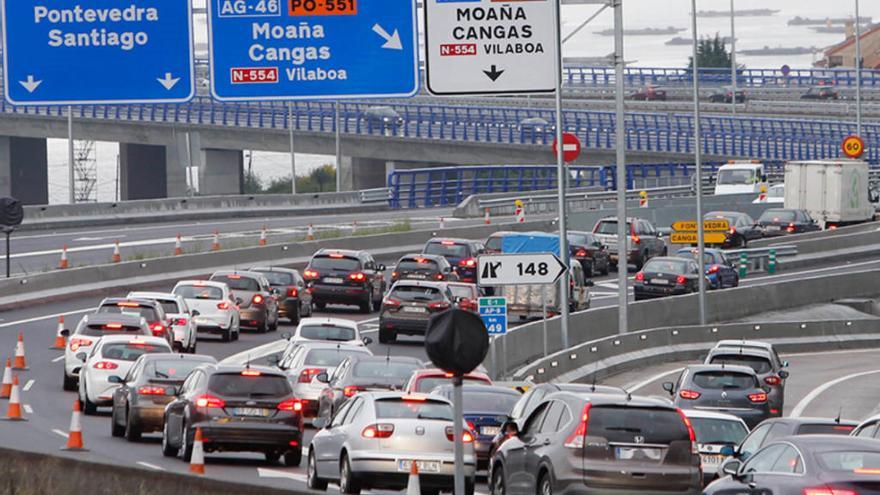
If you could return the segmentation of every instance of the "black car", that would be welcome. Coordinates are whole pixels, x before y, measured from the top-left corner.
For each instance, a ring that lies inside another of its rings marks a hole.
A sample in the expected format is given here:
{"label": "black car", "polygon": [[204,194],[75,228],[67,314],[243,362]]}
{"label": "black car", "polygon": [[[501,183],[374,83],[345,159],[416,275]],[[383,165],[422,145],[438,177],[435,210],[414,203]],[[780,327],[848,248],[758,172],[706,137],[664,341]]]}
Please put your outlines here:
{"label": "black car", "polygon": [[720,211],[714,211],[704,214],[704,220],[727,220],[729,224],[729,228],[725,235],[725,242],[719,246],[723,249],[736,248],[734,247],[746,248],[749,242],[759,239],[763,237],[763,229],[747,214],[738,212]]}
{"label": "black car", "polygon": [[247,271],[259,273],[265,276],[272,288],[277,290],[278,307],[279,317],[288,318],[292,324],[298,324],[301,317],[308,317],[312,315],[312,295],[307,289],[305,281],[298,270],[280,267],[262,267],[251,267]]}
{"label": "black car", "polygon": [[633,290],[635,301],[653,298],[687,294],[699,291],[699,277],[703,276],[701,268],[695,260],[676,257],[658,257],[648,261],[640,271],[636,273]]}
{"label": "black car", "polygon": [[477,279],[477,257],[485,251],[484,245],[480,242],[466,239],[444,238],[432,238],[426,244],[423,249],[422,254],[429,254],[444,256],[455,269],[461,282],[476,283]]}
{"label": "black car", "polygon": [[356,305],[366,314],[380,309],[386,286],[384,278],[385,266],[377,263],[371,255],[364,251],[322,249],[315,253],[303,273],[305,279],[312,294],[312,301],[316,309],[323,311],[327,304],[339,304]]}
{"label": "black car", "polygon": [[735,450],[731,456],[742,461],[749,459],[752,455],[765,446],[781,438],[802,435],[849,435],[858,426],[857,422],[838,419],[826,418],[796,417],[798,418],[787,417],[767,419],[751,430],[749,434]]}
{"label": "black car", "polygon": [[826,435],[807,435],[779,439],[767,445],[746,461],[730,460],[721,467],[725,476],[706,487],[703,493],[707,495],[750,494],[796,495],[869,495],[878,493],[878,474],[880,470],[880,443],[872,439]]}
{"label": "black car", "polygon": [[163,431],[165,406],[174,399],[180,386],[195,367],[207,363],[216,363],[216,359],[207,355],[163,354],[143,354],[134,364],[125,377],[119,377],[120,386],[114,390],[111,423],[111,434],[115,437],[124,437],[129,441],[138,441],[143,433]]}
{"label": "black car", "polygon": [[393,269],[391,275],[392,283],[400,280],[453,281],[457,281],[459,277],[449,262],[445,257],[439,255],[421,254],[409,254],[400,258],[396,265]]}
{"label": "black car", "polygon": [[145,319],[149,328],[154,336],[165,338],[173,348],[174,344],[173,336],[170,328],[168,318],[161,303],[157,301],[149,299],[117,298],[106,298],[100,303],[96,312],[100,314],[129,314],[141,317]]}
{"label": "black car", "polygon": [[[704,262],[706,275],[709,281],[708,290],[721,289],[739,286],[739,274],[722,250],[709,248],[704,248]],[[699,256],[698,248],[681,248],[674,254],[679,257],[697,260]]]}
{"label": "black car", "polygon": [[833,86],[824,85],[822,86],[815,86],[811,87],[800,97],[801,99],[816,100],[836,100],[840,98],[840,92],[838,88]]}
{"label": "black car", "polygon": [[591,232],[569,231],[567,237],[569,245],[571,257],[577,260],[582,266],[585,277],[593,277],[595,273],[606,275],[609,273],[611,263],[609,253],[602,241]]}
{"label": "black car", "polygon": [[779,236],[793,234],[812,232],[821,230],[821,226],[813,219],[807,211],[799,209],[777,208],[772,208],[764,211],[759,218],[757,223],[760,225],[767,237]]}
{"label": "black car", "polygon": [[450,308],[456,301],[448,286],[443,282],[400,281],[394,284],[382,303],[379,319],[379,343],[393,343],[399,334],[412,335],[424,335],[427,329],[429,321],[432,315]]}
{"label": "black car", "polygon": [[771,416],[767,390],[762,387],[754,370],[746,366],[717,364],[688,365],[681,374],[677,382],[665,382],[662,387],[673,396],[674,403],[680,407],[690,409],[695,408],[733,415],[740,418],[751,428]]}
{"label": "black car", "polygon": [[736,90],[731,86],[725,86],[713,90],[709,97],[709,101],[713,103],[732,103],[735,98],[735,103],[745,103],[746,99],[745,92],[741,89],[737,88]]}
{"label": "black car", "polygon": [[349,398],[362,391],[381,390],[403,390],[412,372],[423,367],[421,362],[417,358],[397,356],[374,356],[366,354],[357,354],[346,357],[334,370],[331,377],[325,372],[321,372],[314,378],[318,381],[329,384],[320,393],[317,416],[330,419],[343,403]]}
{"label": "black car", "polygon": [[209,364],[196,367],[183,384],[177,398],[165,408],[162,450],[165,456],[172,457],[181,452],[184,460],[190,462],[196,428],[201,428],[204,437],[209,439],[204,445],[204,452],[262,452],[269,463],[275,463],[283,455],[286,466],[299,466],[302,455],[303,427],[302,402],[295,396],[284,372],[265,367],[234,366]]}

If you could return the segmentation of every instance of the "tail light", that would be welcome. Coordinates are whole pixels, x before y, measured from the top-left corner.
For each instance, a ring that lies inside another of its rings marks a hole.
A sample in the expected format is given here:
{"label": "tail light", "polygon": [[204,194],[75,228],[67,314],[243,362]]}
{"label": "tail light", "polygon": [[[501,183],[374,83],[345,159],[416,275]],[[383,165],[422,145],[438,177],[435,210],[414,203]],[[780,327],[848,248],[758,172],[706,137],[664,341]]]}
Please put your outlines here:
{"label": "tail light", "polygon": [[383,302],[383,305],[389,307],[400,307],[402,303],[398,300],[390,298],[386,298]]}
{"label": "tail light", "polygon": [[467,421],[466,423],[469,429],[473,432],[477,431],[476,430],[474,423],[471,421]]}
{"label": "tail light", "polygon": [[288,297],[298,297],[298,292],[299,294],[298,288],[294,287],[289,287],[287,293]]}
{"label": "tail light", "polygon": [[[468,429],[463,429],[462,438],[463,443],[467,444],[468,443],[473,443],[474,439],[473,433]],[[445,430],[446,436],[449,441],[454,441],[454,427],[448,426]]]}
{"label": "tail light", "polygon": [[349,278],[351,281],[358,282],[365,282],[367,278],[365,274],[361,272],[357,272],[349,274]]}
{"label": "tail light", "polygon": [[857,491],[845,489],[830,488],[822,487],[818,487],[816,488],[805,488],[803,492],[804,495],[859,495]]}
{"label": "tail light", "polygon": [[143,386],[138,388],[138,394],[141,395],[162,396],[166,395],[166,391],[164,387],[152,386]]}
{"label": "tail light", "polygon": [[319,374],[325,371],[325,368],[307,368],[302,370],[300,374],[298,379],[298,383],[310,383],[315,375]]}
{"label": "tail light", "polygon": [[637,272],[635,276],[635,280],[638,281],[644,281],[645,279],[645,274],[642,272]]}
{"label": "tail light", "polygon": [[259,370],[246,369],[240,372],[241,376],[256,377],[261,376],[262,374]]}
{"label": "tail light", "polygon": [[791,223],[787,226],[786,231],[790,233],[794,233],[796,229],[796,228],[794,223]]}
{"label": "tail light", "polygon": [[107,361],[101,361],[94,364],[92,368],[103,370],[113,370],[118,368],[118,365],[115,363]]}
{"label": "tail light", "polygon": [[263,304],[265,300],[265,299],[262,295],[258,294],[257,294],[253,296],[252,300],[252,304],[257,304],[255,305]]}
{"label": "tail light", "polygon": [[720,269],[721,268],[717,265],[713,265],[708,269],[707,273],[711,274],[718,273]]}
{"label": "tail light", "polygon": [[302,402],[298,399],[288,399],[278,404],[277,409],[281,411],[297,412],[301,412],[303,408]]}
{"label": "tail light", "polygon": [[435,275],[435,279],[439,281],[441,281],[445,279],[445,277],[442,273],[438,273]]}
{"label": "tail light", "polygon": [[683,275],[679,275],[676,279],[676,283],[679,285],[683,285],[686,284],[687,280],[687,278]]}
{"label": "tail light", "polygon": [[692,423],[689,418],[685,415],[680,407],[677,411],[686,427],[688,432],[689,438],[691,445],[691,453],[695,455],[699,453],[699,447],[696,440],[696,435]]}
{"label": "tail light", "polygon": [[749,400],[754,403],[762,403],[766,402],[768,397],[766,392],[761,392],[759,393],[749,394],[748,397]]}
{"label": "tail light", "polygon": [[640,238],[638,235],[634,234],[632,234],[631,237],[632,242],[635,244],[640,244]]}
{"label": "tail light", "polygon": [[122,324],[114,323],[108,323],[103,326],[103,329],[108,330],[120,330],[124,327],[123,326]]}
{"label": "tail light", "polygon": [[172,324],[175,326],[185,326],[188,324],[188,320],[185,318],[178,318],[174,320]]}
{"label": "tail light", "polygon": [[592,405],[591,403],[586,403],[583,409],[580,420],[574,431],[569,435],[564,444],[565,447],[579,449],[583,448],[584,442],[584,438],[588,430],[589,412]]}
{"label": "tail light", "polygon": [[346,397],[351,397],[355,395],[360,391],[361,391],[365,390],[361,387],[357,386],[345,386],[343,390],[343,395]]}
{"label": "tail light", "polygon": [[362,436],[365,438],[389,438],[394,433],[394,425],[387,423],[381,423],[377,424],[372,424],[365,427],[362,431]]}
{"label": "tail light", "polygon": [[684,399],[690,400],[694,400],[698,399],[701,395],[700,393],[695,391],[684,389],[679,392],[679,396]]}
{"label": "tail light", "polygon": [[450,303],[445,301],[440,301],[438,302],[430,303],[427,308],[431,311],[440,311],[445,310],[450,308]]}
{"label": "tail light", "polygon": [[309,280],[313,280],[318,278],[320,273],[315,270],[307,269],[303,272],[303,275],[304,279]]}
{"label": "tail light", "polygon": [[70,340],[69,347],[71,352],[75,352],[82,346],[91,346],[93,342],[91,340],[82,338],[74,338]]}
{"label": "tail light", "polygon": [[578,257],[587,257],[587,251],[583,249],[580,249],[576,251],[575,256]]}
{"label": "tail light", "polygon": [[477,261],[476,263],[476,259],[471,257],[472,258],[468,258],[460,260],[458,264],[461,267],[468,268],[472,268],[476,267]]}
{"label": "tail light", "polygon": [[771,375],[764,378],[764,382],[768,385],[775,386],[777,386],[781,384],[781,378],[775,375]]}
{"label": "tail light", "polygon": [[202,408],[221,408],[225,407],[225,402],[221,399],[214,396],[208,394],[204,394],[196,398],[195,403],[197,407]]}
{"label": "tail light", "polygon": [[223,301],[217,304],[217,308],[223,310],[227,310],[230,308],[230,304],[226,301]]}
{"label": "tail light", "polygon": [[393,271],[391,274],[392,281],[393,280],[397,280],[398,276],[399,278],[399,274],[397,271]]}
{"label": "tail light", "polygon": [[165,335],[166,329],[166,328],[163,324],[159,323],[155,323],[150,325],[150,328],[154,336],[160,337]]}

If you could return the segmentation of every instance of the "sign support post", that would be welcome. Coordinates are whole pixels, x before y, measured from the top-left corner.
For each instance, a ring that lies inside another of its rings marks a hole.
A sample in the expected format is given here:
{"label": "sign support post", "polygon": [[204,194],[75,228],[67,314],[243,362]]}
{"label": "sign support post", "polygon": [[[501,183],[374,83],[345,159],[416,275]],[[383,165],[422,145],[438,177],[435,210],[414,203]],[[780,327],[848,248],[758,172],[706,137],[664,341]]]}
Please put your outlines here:
{"label": "sign support post", "polygon": [[[556,110],[556,141],[561,144],[556,147],[557,169],[558,207],[560,249],[560,255],[564,257],[563,263],[567,267],[570,259],[567,240],[566,193],[566,185],[567,171],[565,170],[563,136],[562,97],[562,76],[563,62],[561,32],[561,0],[555,0],[556,36],[555,100]],[[562,348],[566,350],[569,346],[569,295],[568,291],[569,285],[568,270],[566,269],[559,281],[560,287],[561,336]],[[546,338],[546,321],[545,323],[545,340]]]}
{"label": "sign support post", "polygon": [[293,103],[292,101],[288,101],[287,108],[288,106],[288,114],[287,123],[289,131],[289,146],[291,169],[291,194],[296,196],[296,165],[294,143],[294,126]]}
{"label": "sign support post", "polygon": [[69,203],[73,205],[76,201],[75,192],[75,164],[73,134],[73,125],[72,106],[68,104],[67,109],[68,117],[67,121],[68,133],[68,164],[69,186]]}
{"label": "sign support post", "polygon": [[614,51],[615,79],[615,130],[617,202],[618,264],[617,270],[618,276],[618,333],[623,334],[628,332],[628,264],[625,257],[626,249],[626,241],[630,234],[626,230],[627,207],[626,202],[627,175],[626,166],[625,119],[624,94],[625,90],[624,81],[624,45],[622,0],[614,0],[614,28],[615,32]]}
{"label": "sign support post", "polygon": [[[693,75],[694,131],[695,172],[696,184],[696,209],[698,244],[698,265],[702,267],[704,263],[704,254],[705,250],[702,199],[702,169],[701,157],[702,147],[700,126],[699,77],[697,20],[696,0],[691,0],[692,9],[693,57],[692,69]],[[698,280],[699,294],[699,316],[701,325],[706,325],[706,288],[705,277],[701,270],[701,275]]]}

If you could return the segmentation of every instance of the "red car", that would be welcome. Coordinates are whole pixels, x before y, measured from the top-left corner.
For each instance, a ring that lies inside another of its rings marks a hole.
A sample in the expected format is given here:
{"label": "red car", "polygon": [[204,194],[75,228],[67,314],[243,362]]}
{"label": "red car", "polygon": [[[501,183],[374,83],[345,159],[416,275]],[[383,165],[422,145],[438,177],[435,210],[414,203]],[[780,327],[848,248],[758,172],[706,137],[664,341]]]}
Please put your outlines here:
{"label": "red car", "polygon": [[474,284],[459,282],[447,282],[447,286],[455,299],[455,304],[461,309],[478,313],[479,291],[476,285]]}
{"label": "red car", "polygon": [[[451,384],[452,374],[436,368],[430,369],[422,369],[414,371],[410,377],[405,388],[406,393],[429,393],[438,386]],[[492,381],[488,375],[482,372],[474,371],[463,376],[463,381],[473,384],[481,384],[492,385]]]}
{"label": "red car", "polygon": [[629,96],[629,100],[646,101],[667,101],[667,94],[666,90],[655,85],[650,84],[640,88]]}

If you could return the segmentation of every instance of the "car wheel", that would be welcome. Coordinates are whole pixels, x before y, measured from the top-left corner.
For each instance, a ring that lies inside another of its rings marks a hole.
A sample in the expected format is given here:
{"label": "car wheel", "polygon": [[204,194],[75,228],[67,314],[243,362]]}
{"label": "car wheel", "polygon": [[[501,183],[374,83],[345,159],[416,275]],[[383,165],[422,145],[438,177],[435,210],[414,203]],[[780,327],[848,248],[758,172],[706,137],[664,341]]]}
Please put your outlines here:
{"label": "car wheel", "polygon": [[377,311],[381,310],[382,303],[382,299],[381,298],[378,300],[374,300],[372,303],[372,309],[373,311]]}
{"label": "car wheel", "polygon": [[279,324],[279,317],[277,313],[278,312],[276,312],[272,321],[272,323],[269,327],[270,332],[271,331],[277,331]]}
{"label": "car wheel", "polygon": [[84,383],[81,389],[80,400],[82,404],[83,408],[83,413],[86,415],[97,415],[97,405],[89,400],[87,392]]}
{"label": "car wheel", "polygon": [[175,447],[170,444],[168,426],[168,419],[166,416],[165,419],[163,428],[162,443],[162,450],[163,456],[168,457],[174,457],[178,455],[179,449]]}
{"label": "car wheel", "polygon": [[262,333],[267,333],[269,330],[269,314],[268,309],[264,314],[262,320],[258,326],[257,327],[257,332]]}
{"label": "car wheel", "polygon": [[542,475],[538,484],[538,488],[537,495],[553,495],[553,490],[552,481],[549,473],[544,472]]}
{"label": "car wheel", "polygon": [[221,336],[221,341],[224,342],[229,342],[233,340],[232,337],[232,329],[231,327],[226,330],[225,330]]}
{"label": "car wheel", "polygon": [[276,464],[279,460],[281,456],[281,454],[277,452],[267,452],[263,455],[265,455],[265,459],[268,464]]}
{"label": "car wheel", "polygon": [[362,301],[359,305],[361,313],[370,314],[372,311],[373,304],[372,297],[369,293],[363,302]]}
{"label": "car wheel", "polygon": [[465,480],[465,495],[474,495],[475,491],[475,480],[471,478]]}
{"label": "car wheel", "polygon": [[141,428],[136,425],[133,418],[130,410],[128,410],[126,415],[125,436],[126,440],[130,442],[136,442],[141,440],[142,433]]}
{"label": "car wheel", "polygon": [[748,246],[748,242],[747,238],[743,236],[741,238],[739,246],[743,249],[746,249]]}
{"label": "car wheel", "polygon": [[592,262],[588,262],[584,268],[584,276],[587,278],[592,278],[593,276],[594,269],[593,264]]}
{"label": "car wheel", "polygon": [[119,425],[116,410],[114,406],[111,415],[111,437],[122,437],[125,432],[125,425]]}
{"label": "car wheel", "polygon": [[361,486],[360,481],[356,478],[352,472],[348,457],[345,453],[341,459],[340,468],[340,480],[339,484],[341,493],[348,495],[358,495],[361,491]]}
{"label": "car wheel", "polygon": [[307,487],[313,490],[325,491],[328,485],[327,481],[318,477],[317,471],[316,460],[315,456],[311,449],[308,460],[307,477]]}
{"label": "car wheel", "polygon": [[600,275],[608,275],[610,271],[610,262],[611,261],[607,260],[606,261],[603,268],[600,273],[602,274]]}
{"label": "car wheel", "polygon": [[661,252],[661,256],[665,257],[666,256],[668,255],[668,248],[665,246],[664,246]]}
{"label": "car wheel", "polygon": [[181,437],[182,453],[183,461],[187,463],[191,462],[192,455],[193,449],[192,443],[190,440],[190,434],[188,425],[187,427],[185,424],[182,430]]}
{"label": "car wheel", "polygon": [[384,328],[380,327],[379,332],[379,342],[384,344],[393,343],[396,341],[396,334],[394,331]]}
{"label": "car wheel", "polygon": [[504,473],[502,467],[498,466],[492,470],[492,477],[490,489],[492,495],[506,495],[506,484],[504,478]]}
{"label": "car wheel", "polygon": [[196,354],[197,352],[197,343],[195,339],[194,339],[190,348],[189,351],[190,354]]}
{"label": "car wheel", "polygon": [[285,465],[288,467],[299,467],[301,463],[302,457],[302,452],[301,448],[297,448],[296,450],[288,452],[284,456]]}
{"label": "car wheel", "polygon": [[318,311],[324,311],[326,308],[326,303],[320,302],[316,303],[315,303],[314,307],[317,308]]}
{"label": "car wheel", "polygon": [[67,375],[66,371],[63,371],[63,391],[77,391],[78,382],[76,377],[71,377]]}
{"label": "car wheel", "polygon": [[300,321],[302,311],[301,307],[297,306],[297,307],[289,317],[290,323],[293,325],[298,325]]}

